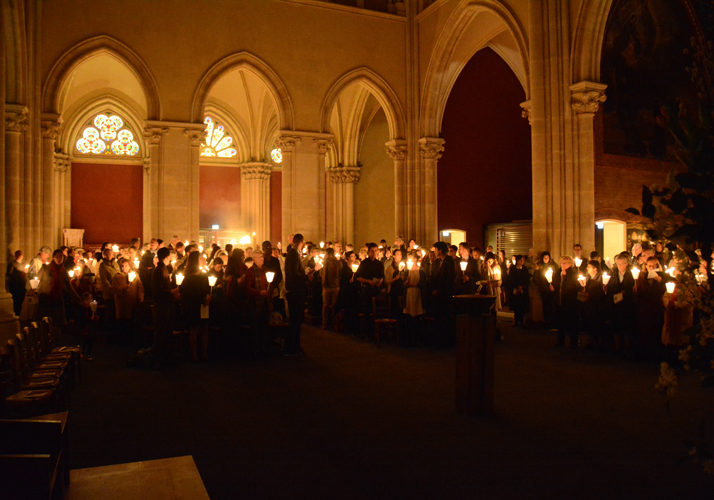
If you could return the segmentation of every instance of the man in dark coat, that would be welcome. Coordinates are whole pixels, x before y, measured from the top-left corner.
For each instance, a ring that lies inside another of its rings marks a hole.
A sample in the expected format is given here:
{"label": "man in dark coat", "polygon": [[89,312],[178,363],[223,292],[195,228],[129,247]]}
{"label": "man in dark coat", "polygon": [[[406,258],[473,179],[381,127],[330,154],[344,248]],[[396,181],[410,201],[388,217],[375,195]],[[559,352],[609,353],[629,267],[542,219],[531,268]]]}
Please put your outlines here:
{"label": "man in dark coat", "polygon": [[300,345],[300,338],[301,328],[304,318],[308,287],[308,283],[312,278],[313,271],[311,269],[307,274],[302,264],[301,254],[304,243],[304,236],[298,233],[294,235],[291,246],[288,251],[285,263],[285,276],[286,294],[290,316],[288,332],[285,339],[283,354],[289,356],[305,354]]}
{"label": "man in dark coat", "polygon": [[511,295],[511,306],[514,312],[514,326],[524,326],[524,318],[528,308],[529,301],[528,292],[530,280],[529,269],[525,266],[526,258],[522,255],[516,255],[516,264],[509,267],[509,284]]}
{"label": "man in dark coat", "polygon": [[433,312],[440,335],[440,341],[450,342],[454,337],[455,333],[455,319],[453,309],[453,299],[456,273],[454,260],[448,253],[448,245],[441,241],[434,244],[434,248],[436,257],[435,266],[435,270],[432,282],[432,288]]}

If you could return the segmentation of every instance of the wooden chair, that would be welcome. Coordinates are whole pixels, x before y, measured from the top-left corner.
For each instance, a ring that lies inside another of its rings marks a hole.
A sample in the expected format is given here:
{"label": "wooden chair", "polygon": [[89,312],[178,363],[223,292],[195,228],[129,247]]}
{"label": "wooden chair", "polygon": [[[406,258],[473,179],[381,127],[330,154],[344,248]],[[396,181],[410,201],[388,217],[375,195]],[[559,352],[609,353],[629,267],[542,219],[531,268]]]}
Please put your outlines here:
{"label": "wooden chair", "polygon": [[46,343],[42,339],[42,334],[38,325],[36,322],[31,322],[29,326],[24,328],[23,332],[27,340],[28,345],[33,348],[33,355],[35,363],[61,363],[66,364],[67,376],[67,381],[69,385],[69,390],[73,390],[75,385],[76,363],[73,354],[69,352],[48,353]]}
{"label": "wooden chair", "polygon": [[391,318],[391,297],[388,295],[380,295],[380,296],[372,298],[372,309],[374,320],[374,331],[375,343],[379,348],[380,342],[381,327],[385,327],[388,329],[390,340],[392,332],[395,332],[397,346],[399,343],[399,323],[397,319]]}
{"label": "wooden chair", "polygon": [[17,361],[15,345],[14,340],[9,340],[6,348],[0,348],[0,397],[4,413],[11,413],[15,415],[30,414],[56,410],[61,404],[62,387],[60,377],[25,377]]}
{"label": "wooden chair", "polygon": [[69,484],[68,453],[66,427],[67,412],[36,417],[25,420],[0,420],[0,435],[4,436],[0,444],[0,484],[2,484],[2,498],[25,499],[43,499],[62,498],[65,484]]}
{"label": "wooden chair", "polygon": [[44,348],[47,354],[61,354],[70,353],[72,356],[72,360],[78,381],[81,382],[81,361],[82,351],[80,346],[56,346],[56,337],[53,325],[52,318],[48,317],[43,317],[40,323],[40,327],[39,332],[46,348]]}

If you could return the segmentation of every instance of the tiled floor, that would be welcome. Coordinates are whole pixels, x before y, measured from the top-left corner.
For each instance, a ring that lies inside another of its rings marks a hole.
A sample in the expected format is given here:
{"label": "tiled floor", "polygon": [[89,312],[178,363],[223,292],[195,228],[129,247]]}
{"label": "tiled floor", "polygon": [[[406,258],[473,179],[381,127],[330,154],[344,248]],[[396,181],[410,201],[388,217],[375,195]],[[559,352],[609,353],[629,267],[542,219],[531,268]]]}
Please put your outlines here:
{"label": "tiled floor", "polygon": [[95,500],[100,498],[104,500],[124,500],[128,499],[139,500],[201,500],[209,498],[193,459],[191,455],[150,461],[129,463],[92,468],[72,470],[70,474],[70,486],[68,492],[68,500]]}

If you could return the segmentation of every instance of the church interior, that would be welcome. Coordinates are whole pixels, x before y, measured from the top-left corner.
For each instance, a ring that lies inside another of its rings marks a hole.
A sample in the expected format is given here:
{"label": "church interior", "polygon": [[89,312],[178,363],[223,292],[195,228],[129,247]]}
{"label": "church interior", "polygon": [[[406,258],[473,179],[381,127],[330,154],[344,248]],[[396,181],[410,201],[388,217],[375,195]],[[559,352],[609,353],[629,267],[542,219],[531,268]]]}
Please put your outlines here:
{"label": "church interior", "polygon": [[[338,241],[358,249],[370,242],[413,239],[426,248],[439,241],[532,256],[548,250],[556,262],[576,245],[610,258],[647,240],[647,220],[627,209],[642,207],[642,186],[663,185],[680,167],[675,139],[660,124],[660,109],[669,104],[692,114],[702,93],[690,70],[695,54],[712,50],[714,9],[704,0],[2,0],[0,9],[0,104],[3,108],[0,262],[5,269],[20,249],[28,262],[42,247],[77,246],[93,253],[105,242],[125,248],[133,239],[194,242],[202,247],[269,243],[283,251],[299,232],[308,242]],[[675,445],[663,438],[669,422],[653,390],[658,365],[630,363],[591,352],[567,359],[551,350],[551,339],[501,327],[507,340],[496,346],[496,417],[469,420],[453,410],[454,348],[406,350],[357,342],[305,325],[303,335],[308,355],[302,360],[271,358],[265,362],[190,365],[164,371],[131,371],[123,347],[100,341],[68,406],[70,437],[69,468],[80,469],[194,456],[176,472],[139,470],[134,479],[86,479],[68,498],[112,498],[108,491],[131,484],[134,498],[655,498],[682,489],[701,499],[703,478],[674,468]],[[0,340],[3,345],[25,326],[13,311],[13,300],[6,286],[0,292]],[[712,410],[711,402],[692,395],[682,403],[693,411],[671,417],[683,421]],[[150,490],[173,474],[173,496],[150,496]]]}

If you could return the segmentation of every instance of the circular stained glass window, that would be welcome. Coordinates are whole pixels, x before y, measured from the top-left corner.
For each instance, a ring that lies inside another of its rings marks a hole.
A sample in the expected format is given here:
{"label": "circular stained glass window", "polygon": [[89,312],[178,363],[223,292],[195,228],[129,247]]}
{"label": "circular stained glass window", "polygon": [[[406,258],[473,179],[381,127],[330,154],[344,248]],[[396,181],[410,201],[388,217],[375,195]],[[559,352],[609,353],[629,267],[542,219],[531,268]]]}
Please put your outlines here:
{"label": "circular stained glass window", "polygon": [[[84,154],[105,155],[119,155],[136,156],[139,152],[139,146],[137,142],[133,140],[133,133],[125,127],[125,123],[119,116],[98,114],[83,131],[82,136],[76,143],[76,147],[79,152]],[[112,141],[109,148],[106,142]]]}
{"label": "circular stained glass window", "polygon": [[274,163],[281,163],[282,161],[282,152],[280,148],[276,148],[271,151],[271,158]]}
{"label": "circular stained glass window", "polygon": [[217,125],[210,117],[206,117],[204,121],[206,125],[206,135],[205,142],[200,145],[200,155],[206,157],[216,157],[229,158],[234,157],[237,153],[236,149],[232,147],[233,141],[232,137],[226,134],[223,125]]}

